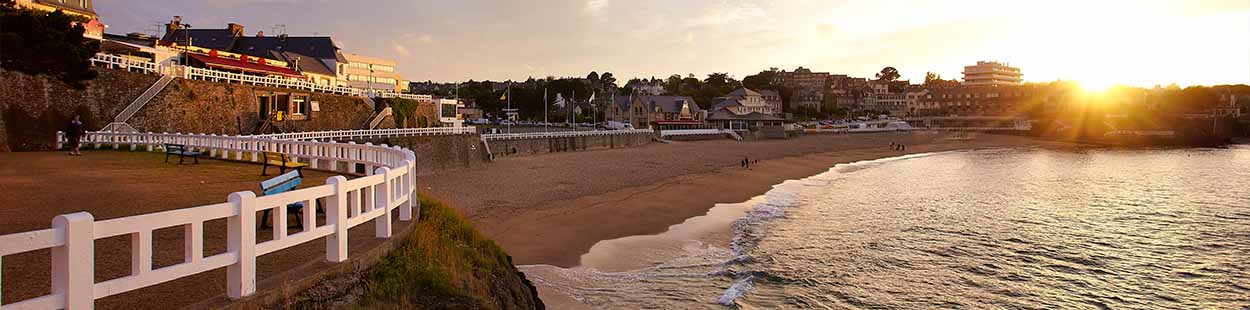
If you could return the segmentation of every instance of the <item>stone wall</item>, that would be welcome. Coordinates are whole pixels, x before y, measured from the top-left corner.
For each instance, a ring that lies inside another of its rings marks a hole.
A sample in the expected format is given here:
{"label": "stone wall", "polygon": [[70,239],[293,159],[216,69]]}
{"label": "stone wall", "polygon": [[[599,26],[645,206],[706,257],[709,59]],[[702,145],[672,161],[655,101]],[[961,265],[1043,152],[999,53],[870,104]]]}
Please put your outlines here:
{"label": "stone wall", "polygon": [[[293,131],[306,131],[360,129],[366,124],[373,111],[361,98],[287,89],[180,79],[175,80],[129,120],[129,124],[141,131],[219,134],[253,134],[262,122],[256,97],[262,93],[300,93],[309,95],[309,100],[319,105],[320,111],[310,111],[308,120],[282,122],[280,127]],[[17,72],[0,70],[0,151],[27,151],[48,150],[52,148],[56,130],[62,130],[74,114],[80,114],[87,130],[99,130],[112,121],[114,117],[155,82],[159,76],[109,69],[97,69],[99,76],[89,82],[85,89],[73,89],[58,80],[43,76],[35,76]]]}
{"label": "stone wall", "polygon": [[635,134],[562,138],[536,139],[508,140],[490,141],[490,149],[495,157],[521,156],[560,152],[570,152],[600,149],[624,148],[645,145],[652,141],[652,133],[637,133]]}
{"label": "stone wall", "polygon": [[424,136],[368,139],[354,141],[358,143],[366,143],[396,145],[413,150],[418,158],[418,175],[425,175],[443,171],[465,169],[480,166],[487,163],[484,149],[481,143],[481,135],[474,134],[470,135]]}

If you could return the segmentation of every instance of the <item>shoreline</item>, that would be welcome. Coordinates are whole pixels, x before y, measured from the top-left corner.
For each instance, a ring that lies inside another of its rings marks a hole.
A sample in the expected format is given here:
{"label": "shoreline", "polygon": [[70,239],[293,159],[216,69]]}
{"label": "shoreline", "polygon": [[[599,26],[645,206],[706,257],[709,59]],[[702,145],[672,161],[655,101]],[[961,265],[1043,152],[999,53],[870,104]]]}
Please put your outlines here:
{"label": "shoreline", "polygon": [[[500,160],[491,167],[456,173],[444,173],[426,179],[438,179],[437,183],[422,182],[421,187],[426,194],[455,206],[463,212],[486,234],[506,249],[516,265],[549,265],[566,268],[581,265],[581,257],[600,241],[634,236],[659,234],[689,219],[705,214],[718,203],[739,203],[764,194],[777,184],[823,173],[837,164],[921,153],[1003,147],[1072,146],[1076,144],[1005,135],[980,135],[972,141],[948,140],[949,133],[884,133],[873,134],[802,137],[798,139],[748,142],[701,141],[587,152],[549,154]],[[673,162],[653,161],[648,158],[703,150],[718,151],[716,159]],[[611,178],[589,182],[585,178],[617,174],[622,172],[642,175],[631,179]],[[761,160],[749,170],[735,166],[742,155]],[[889,140],[907,144],[907,151],[895,151],[888,147]],[[800,148],[806,149],[780,154],[772,148]],[[619,166],[593,163],[617,160]],[[732,149],[740,154],[723,154]],[[721,159],[721,165],[707,165]]]}

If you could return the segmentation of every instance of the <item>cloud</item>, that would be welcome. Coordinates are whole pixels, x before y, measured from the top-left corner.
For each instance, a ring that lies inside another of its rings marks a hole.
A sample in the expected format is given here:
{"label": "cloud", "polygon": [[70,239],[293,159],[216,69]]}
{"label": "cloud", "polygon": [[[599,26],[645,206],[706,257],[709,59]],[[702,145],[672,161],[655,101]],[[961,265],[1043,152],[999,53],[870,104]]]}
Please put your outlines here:
{"label": "cloud", "polygon": [[752,2],[743,2],[731,3],[728,1],[724,1],[707,9],[704,14],[687,23],[687,27],[710,26],[720,26],[740,22],[748,22],[753,19],[766,17],[767,13],[764,9]]}
{"label": "cloud", "polygon": [[393,48],[394,52],[405,57],[410,57],[411,53],[408,49],[408,48],[403,45],[398,43],[394,43]]}
{"label": "cloud", "polygon": [[610,0],[588,0],[586,3],[584,8],[585,12],[593,14],[597,14],[601,12],[610,5]]}

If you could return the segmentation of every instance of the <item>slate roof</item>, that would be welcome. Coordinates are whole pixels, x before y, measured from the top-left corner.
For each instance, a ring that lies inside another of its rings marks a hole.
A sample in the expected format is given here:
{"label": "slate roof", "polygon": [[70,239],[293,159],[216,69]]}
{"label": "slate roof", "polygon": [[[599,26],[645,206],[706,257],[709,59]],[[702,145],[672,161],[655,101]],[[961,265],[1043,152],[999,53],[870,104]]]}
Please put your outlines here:
{"label": "slate roof", "polygon": [[650,111],[655,111],[656,107],[659,107],[660,111],[666,113],[680,113],[683,103],[689,103],[690,113],[697,113],[703,111],[691,97],[683,96],[641,96],[643,103],[647,105]]}
{"label": "slate roof", "polygon": [[747,96],[763,96],[758,92],[754,91],[747,88],[740,88],[726,95],[725,97],[738,98],[744,98]]}
{"label": "slate roof", "polygon": [[321,60],[317,58],[292,52],[285,52],[271,51],[271,58],[282,60],[291,63],[295,63],[299,71],[331,76],[335,76],[336,72]]}
{"label": "slate roof", "polygon": [[321,59],[339,59],[338,49],[333,42],[332,38],[327,36],[308,37],[300,36],[279,36],[265,37],[245,36],[237,37],[230,33],[228,29],[179,29],[166,35],[160,40],[168,42],[185,42],[189,36],[191,45],[257,57],[273,57],[271,51],[282,52],[292,52]]}
{"label": "slate roof", "polygon": [[[270,51],[285,52],[292,52],[321,59],[337,59],[337,48],[330,37],[291,37],[279,36],[275,37],[238,37],[230,52],[260,57],[270,57]],[[192,42],[199,46],[198,41]]]}
{"label": "slate roof", "polygon": [[189,37],[191,45],[207,48],[225,51],[230,51],[236,39],[237,38],[226,29],[178,29],[162,37],[160,41],[169,42],[185,42]]}

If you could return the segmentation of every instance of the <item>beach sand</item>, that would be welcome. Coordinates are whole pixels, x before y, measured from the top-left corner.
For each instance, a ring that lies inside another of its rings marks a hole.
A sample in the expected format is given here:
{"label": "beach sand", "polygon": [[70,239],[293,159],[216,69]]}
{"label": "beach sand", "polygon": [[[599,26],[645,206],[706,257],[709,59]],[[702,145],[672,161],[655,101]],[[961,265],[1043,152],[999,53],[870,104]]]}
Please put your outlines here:
{"label": "beach sand", "polygon": [[[579,265],[581,256],[600,240],[659,233],[692,217],[703,215],[717,203],[737,203],[762,194],[778,183],[822,173],[835,164],[918,153],[967,149],[1048,145],[1057,143],[1010,135],[979,135],[971,141],[951,140],[949,134],[919,132],[841,135],[812,135],[796,139],[743,142],[728,140],[691,141],[668,144],[655,143],[636,148],[553,154],[501,159],[483,168],[444,173],[418,178],[423,192],[459,208],[485,233],[499,242],[513,257],[516,265],[545,264],[566,267]],[[761,161],[748,170],[738,166],[743,157]],[[891,142],[907,145],[906,151],[897,151],[889,146]]]}
{"label": "beach sand", "polygon": [[[667,144],[656,143],[636,148],[553,154],[501,159],[485,168],[434,175],[419,179],[423,191],[464,211],[480,230],[500,243],[513,258],[516,265],[589,266],[603,271],[628,270],[648,264],[645,252],[628,258],[621,249],[596,249],[595,253],[614,253],[612,258],[586,254],[600,241],[636,236],[661,234],[692,218],[706,215],[717,203],[740,203],[765,193],[776,184],[825,172],[836,164],[921,153],[970,149],[1045,146],[1062,147],[1071,145],[1017,136],[980,134],[971,140],[956,140],[948,133],[917,132],[840,135],[810,135],[795,139],[740,142],[729,140],[692,141]],[[539,284],[541,297],[556,309],[572,307],[578,303],[563,294],[543,289]],[[614,241],[609,247],[654,247],[658,245],[644,239]],[[726,244],[730,238],[723,215],[706,220],[716,222],[713,233],[721,233]],[[747,170],[738,166],[744,157],[760,161]],[[906,151],[897,151],[890,147],[891,142],[906,144]],[[701,240],[717,240],[708,235]]]}

